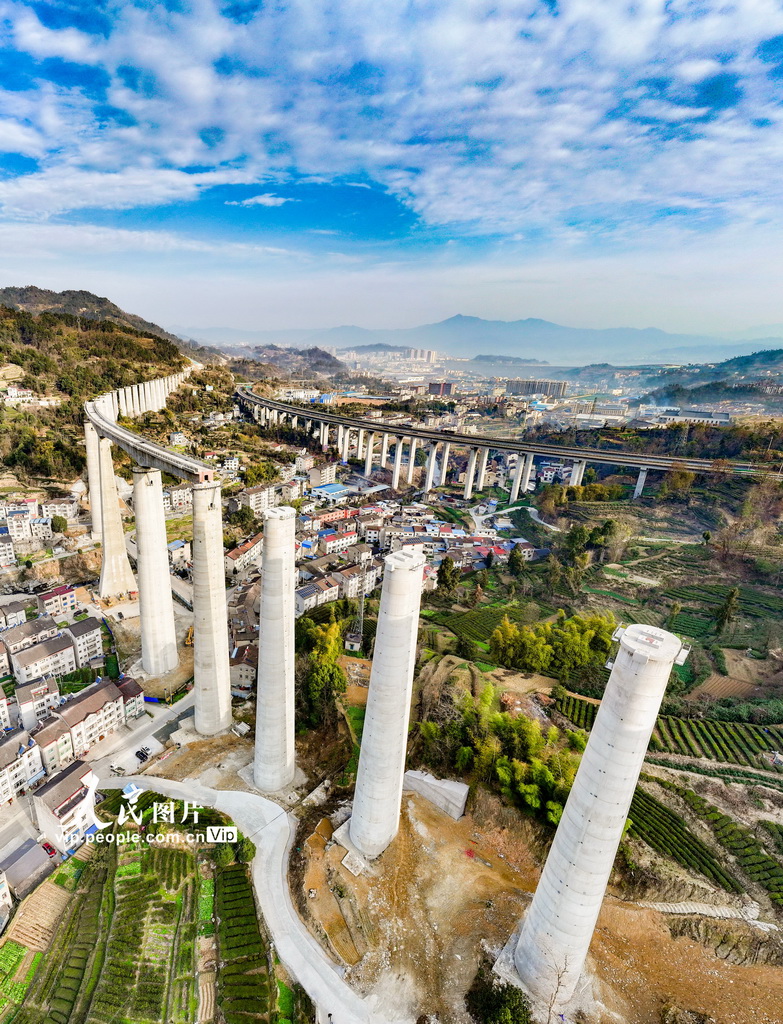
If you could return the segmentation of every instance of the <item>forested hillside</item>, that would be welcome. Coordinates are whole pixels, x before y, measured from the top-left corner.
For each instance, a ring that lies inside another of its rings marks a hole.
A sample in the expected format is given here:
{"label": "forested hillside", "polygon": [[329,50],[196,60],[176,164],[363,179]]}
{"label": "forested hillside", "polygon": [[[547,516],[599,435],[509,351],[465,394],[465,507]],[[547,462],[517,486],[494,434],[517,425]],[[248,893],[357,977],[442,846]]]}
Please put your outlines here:
{"label": "forested hillside", "polygon": [[84,290],[68,290],[57,292],[31,285],[22,287],[11,286],[0,289],[0,303],[14,309],[24,310],[35,315],[46,312],[62,313],[88,320],[113,322],[123,327],[175,342],[180,340],[157,325],[134,314],[129,314],[108,299]]}
{"label": "forested hillside", "polygon": [[24,376],[17,384],[38,394],[56,396],[62,403],[54,408],[0,407],[0,459],[22,476],[73,478],[83,467],[84,453],[80,443],[83,418],[82,403],[86,399],[112,389],[175,372],[185,365],[185,360],[172,342],[112,321],[92,321],[66,313],[32,313],[0,306],[0,363],[11,363],[23,368]]}

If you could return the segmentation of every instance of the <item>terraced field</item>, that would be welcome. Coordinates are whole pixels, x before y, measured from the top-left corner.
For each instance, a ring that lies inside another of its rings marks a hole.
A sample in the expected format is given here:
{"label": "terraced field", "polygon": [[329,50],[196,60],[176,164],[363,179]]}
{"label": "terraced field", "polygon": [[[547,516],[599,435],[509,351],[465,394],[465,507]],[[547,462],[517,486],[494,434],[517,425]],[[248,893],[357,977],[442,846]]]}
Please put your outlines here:
{"label": "terraced field", "polygon": [[[742,723],[726,722],[704,719],[685,719],[659,715],[650,744],[650,751],[670,753],[739,765],[747,765],[772,769],[770,752],[783,749],[783,725],[765,727]],[[590,729],[598,709],[596,705],[572,696],[566,696],[557,701],[558,710],[580,728]]]}

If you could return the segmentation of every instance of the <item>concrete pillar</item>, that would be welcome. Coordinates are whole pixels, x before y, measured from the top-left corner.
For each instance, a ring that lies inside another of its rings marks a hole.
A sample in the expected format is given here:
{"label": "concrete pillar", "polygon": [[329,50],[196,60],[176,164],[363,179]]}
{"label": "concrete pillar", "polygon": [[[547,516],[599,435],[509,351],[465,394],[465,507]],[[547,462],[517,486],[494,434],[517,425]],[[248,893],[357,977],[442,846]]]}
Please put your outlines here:
{"label": "concrete pillar", "polygon": [[111,441],[106,438],[101,438],[99,443],[100,465],[100,481],[102,528],[102,560],[99,587],[99,594],[101,598],[111,597],[137,590],[137,585],[129,564],[111,453]]}
{"label": "concrete pillar", "polygon": [[386,849],[398,831],[417,639],[424,555],[420,550],[400,550],[385,557],[385,569],[352,814],[349,829],[351,842],[368,858],[376,858]]}
{"label": "concrete pillar", "polygon": [[195,728],[201,735],[212,735],[229,727],[232,722],[226,600],[222,532],[221,486],[217,480],[193,485],[193,572]]}
{"label": "concrete pillar", "polygon": [[382,436],[381,452],[380,459],[380,466],[382,469],[387,467],[388,459],[389,435],[385,433]]}
{"label": "concrete pillar", "polygon": [[337,429],[337,448],[342,458],[342,454],[344,446],[344,436],[345,432],[344,427],[340,424],[338,424]]}
{"label": "concrete pillar", "polygon": [[369,432],[367,437],[364,472],[365,476],[370,476],[372,472],[372,467],[374,450],[375,438],[374,432]]}
{"label": "concrete pillar", "polygon": [[90,421],[85,419],[84,429],[85,433],[88,494],[91,516],[91,535],[94,541],[100,541],[102,536],[102,512],[100,474],[100,452],[99,435]]}
{"label": "concrete pillar", "polygon": [[134,418],[140,416],[139,391],[137,385],[132,385],[128,388],[130,395],[130,415]]}
{"label": "concrete pillar", "polygon": [[291,421],[290,423],[291,429],[296,430],[298,426],[299,417],[295,415],[291,417]]}
{"label": "concrete pillar", "polygon": [[533,462],[533,453],[519,453],[512,484],[510,499],[510,503],[514,503],[518,500],[520,489],[526,495],[529,483]]}
{"label": "concrete pillar", "polygon": [[644,625],[632,625],[614,635],[620,635],[620,644],[606,689],[532,903],[526,913],[514,957],[522,983],[537,1004],[555,1012],[564,1007],[574,993],[586,957],[629,809],[673,663],[685,661],[680,639],[662,629]]}
{"label": "concrete pillar", "polygon": [[329,425],[325,423],[321,423],[321,447],[325,449],[329,447]]}
{"label": "concrete pillar", "polygon": [[586,460],[579,460],[574,463],[570,481],[570,485],[574,486],[578,486],[582,484],[584,473],[586,466]]}
{"label": "concrete pillar", "polygon": [[483,491],[485,484],[486,471],[489,453],[489,449],[485,447],[481,449],[478,467],[478,473],[476,487],[477,491]]}
{"label": "concrete pillar", "polygon": [[165,408],[168,392],[167,390],[166,379],[160,379],[155,382],[156,394],[156,408],[159,412]]}
{"label": "concrete pillar", "polygon": [[364,448],[365,430],[360,428],[358,431],[357,442],[357,451],[356,456],[358,460],[362,460],[364,452]]}
{"label": "concrete pillar", "polygon": [[396,437],[392,479],[392,489],[396,492],[399,488],[403,447],[403,439],[400,437]]}
{"label": "concrete pillar", "polygon": [[115,390],[110,393],[110,400],[112,417],[115,423],[116,422],[120,411],[118,391]]}
{"label": "concrete pillar", "polygon": [[464,489],[463,495],[465,500],[470,500],[473,492],[473,486],[478,450],[474,447],[470,453],[468,464],[465,476]]}
{"label": "concrete pillar", "polygon": [[433,443],[429,446],[426,467],[424,491],[425,495],[432,490],[436,465],[437,449],[437,443]]}
{"label": "concrete pillar", "polygon": [[136,523],[137,564],[143,669],[148,675],[160,676],[174,669],[178,663],[173,602],[169,570],[165,518],[160,470],[133,466],[134,508]]}
{"label": "concrete pillar", "polygon": [[445,486],[448,469],[448,464],[450,453],[450,442],[445,442],[443,448],[441,463],[441,469],[439,479],[439,486]]}
{"label": "concrete pillar", "polygon": [[123,388],[118,391],[119,414],[124,417],[127,417],[128,413],[128,409],[126,397],[126,389]]}
{"label": "concrete pillar", "polygon": [[343,462],[347,462],[349,458],[349,454],[351,438],[351,430],[347,426],[343,431],[343,437],[341,449],[341,458]]}
{"label": "concrete pillar", "polygon": [[295,684],[294,675],[295,657],[294,642],[296,569],[295,564],[295,509],[286,506],[267,510],[264,515],[262,570],[260,601],[254,776],[255,785],[264,792],[278,792],[293,783],[295,770]]}
{"label": "concrete pillar", "polygon": [[409,457],[407,473],[407,482],[410,486],[414,481],[415,461],[418,439],[414,437],[410,438],[409,451]]}
{"label": "concrete pillar", "polygon": [[648,472],[648,468],[643,466],[644,467],[640,467],[634,490],[633,497],[634,500],[639,498],[643,492]]}

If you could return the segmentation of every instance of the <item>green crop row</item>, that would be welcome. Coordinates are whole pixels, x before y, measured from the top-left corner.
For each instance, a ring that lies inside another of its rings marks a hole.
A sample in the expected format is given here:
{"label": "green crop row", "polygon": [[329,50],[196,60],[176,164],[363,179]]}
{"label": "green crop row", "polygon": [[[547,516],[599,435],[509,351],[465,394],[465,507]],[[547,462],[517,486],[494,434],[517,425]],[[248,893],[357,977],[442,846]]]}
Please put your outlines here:
{"label": "green crop row", "polygon": [[[684,719],[671,716],[659,716],[650,743],[651,750],[741,765],[770,767],[765,756],[768,752],[783,749],[783,726],[759,726],[746,723],[736,723],[705,719]],[[598,707],[575,697],[564,697],[557,702],[558,710],[581,728],[591,728]]]}
{"label": "green crop row", "polygon": [[631,833],[644,841],[658,853],[670,857],[685,867],[697,871],[728,892],[741,892],[741,886],[733,876],[722,868],[709,849],[687,826],[682,818],[638,786],[630,808]]}
{"label": "green crop row", "polygon": [[720,845],[733,855],[747,876],[767,891],[769,898],[779,906],[783,906],[783,867],[773,858],[769,856],[751,830],[739,824],[691,790],[674,783],[656,777],[653,781],[663,788],[675,793],[684,800],[697,816],[710,827]]}

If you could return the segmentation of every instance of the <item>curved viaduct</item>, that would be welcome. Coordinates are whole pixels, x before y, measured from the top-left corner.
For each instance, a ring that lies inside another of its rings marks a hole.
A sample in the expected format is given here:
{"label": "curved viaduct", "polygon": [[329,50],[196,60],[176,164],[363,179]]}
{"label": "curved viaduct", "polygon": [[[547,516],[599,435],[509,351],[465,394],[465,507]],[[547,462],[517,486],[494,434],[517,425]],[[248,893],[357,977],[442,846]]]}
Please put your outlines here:
{"label": "curved viaduct", "polygon": [[[94,539],[102,541],[102,563],[98,595],[105,599],[138,592],[142,647],[142,667],[148,675],[161,676],[174,669],[178,662],[161,475],[163,471],[191,485],[193,500],[193,590],[195,723],[198,733],[211,736],[231,725],[230,674],[223,559],[221,484],[210,465],[148,440],[118,422],[118,417],[132,418],[165,408],[167,398],[190,374],[192,367],[181,373],[110,392],[84,404],[88,480]],[[126,549],[111,452],[114,443],[133,459],[133,487],[136,522],[138,584],[133,576]]]}
{"label": "curved viaduct", "polygon": [[[412,484],[416,450],[420,443],[428,448],[424,491],[430,491],[436,483],[435,476],[438,459],[438,448],[442,445],[437,485],[444,483],[451,446],[467,447],[470,451],[463,496],[470,500],[474,487],[480,491],[484,486],[489,450],[517,453],[518,457],[510,494],[511,504],[528,488],[535,455],[569,459],[575,463],[571,483],[580,485],[588,461],[639,470],[634,498],[641,496],[648,470],[668,471],[683,468],[700,474],[714,470],[714,460],[611,451],[578,446],[563,446],[520,440],[483,437],[473,434],[445,432],[424,427],[386,427],[376,421],[345,416],[314,406],[297,406],[256,395],[248,385],[241,385],[236,390],[237,401],[262,425],[288,419],[295,427],[302,419],[309,430],[318,425],[322,445],[328,446],[330,429],[336,428],[338,450],[346,461],[351,444],[352,432],[356,432],[357,457],[365,459],[365,474],[369,476],[375,462],[375,440],[381,438],[379,465],[386,468],[390,438],[395,440],[395,454],[392,466],[392,489],[399,488],[404,443],[409,447],[407,483]],[[766,475],[768,471],[747,462],[734,461],[726,463],[726,471],[736,475]]]}

